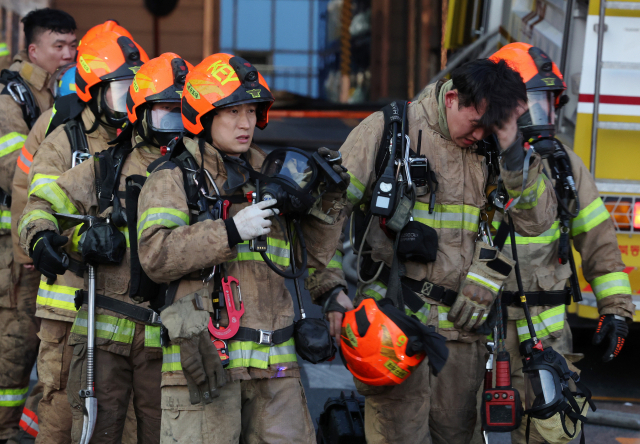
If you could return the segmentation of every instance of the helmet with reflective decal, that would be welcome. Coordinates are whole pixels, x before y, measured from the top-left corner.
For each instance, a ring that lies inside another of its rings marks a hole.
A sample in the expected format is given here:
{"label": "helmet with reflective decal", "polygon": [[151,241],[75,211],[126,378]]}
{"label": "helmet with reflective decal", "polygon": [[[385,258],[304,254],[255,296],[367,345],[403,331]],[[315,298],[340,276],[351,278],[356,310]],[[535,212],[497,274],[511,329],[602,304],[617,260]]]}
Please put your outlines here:
{"label": "helmet with reflective decal", "polygon": [[407,335],[388,315],[383,312],[380,306],[374,299],[365,298],[356,309],[345,313],[341,331],[341,344],[340,351],[348,369],[356,378],[366,384],[375,386],[394,385],[400,384],[408,378],[411,373],[425,358],[425,352],[421,351],[413,353],[407,349],[409,342]]}
{"label": "helmet with reflective decal", "polygon": [[90,28],[80,40],[78,44],[78,49],[89,43],[89,42],[102,33],[111,31],[116,33],[122,36],[125,36],[133,40],[132,36],[127,29],[119,25],[118,21],[112,20],[108,20],[103,23],[97,25]]}
{"label": "helmet with reflective decal", "polygon": [[187,76],[182,99],[182,116],[185,129],[196,136],[205,130],[202,123],[202,117],[218,108],[248,103],[258,103],[256,126],[261,129],[265,128],[268,122],[268,113],[274,99],[265,80],[253,65],[244,59],[229,54],[219,53],[205,58],[201,63],[194,67]]}
{"label": "helmet with reflective decal", "polygon": [[553,91],[556,96],[556,106],[560,105],[559,100],[562,93],[566,88],[563,76],[558,67],[547,54],[540,49],[527,43],[519,42],[514,42],[506,45],[489,57],[489,59],[495,62],[503,59],[513,69],[521,75],[528,91]]}
{"label": "helmet with reflective decal", "polygon": [[113,31],[107,31],[100,34],[79,49],[76,76],[76,86],[78,97],[85,102],[89,102],[93,97],[92,87],[102,82],[126,79],[132,79],[138,70],[149,58],[139,45],[130,38],[119,34]]}
{"label": "helmet with reflective decal", "polygon": [[140,134],[153,144],[152,137],[161,145],[166,145],[170,139],[178,135],[183,129],[180,104],[186,76],[193,66],[175,53],[165,53],[144,64],[136,74],[129,89],[126,102],[128,118],[132,124],[141,123],[141,119],[145,120],[146,125],[139,124],[138,129]]}

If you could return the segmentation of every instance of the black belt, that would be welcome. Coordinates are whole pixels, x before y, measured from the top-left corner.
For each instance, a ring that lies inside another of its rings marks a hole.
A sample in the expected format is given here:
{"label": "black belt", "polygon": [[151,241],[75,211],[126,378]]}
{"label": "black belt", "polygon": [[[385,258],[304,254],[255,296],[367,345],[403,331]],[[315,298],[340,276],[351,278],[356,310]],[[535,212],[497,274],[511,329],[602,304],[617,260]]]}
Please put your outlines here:
{"label": "black belt", "polygon": [[[418,295],[426,297],[442,303],[448,306],[452,306],[457,296],[458,292],[432,283],[427,280],[418,281],[402,276],[401,281],[403,292],[403,298],[406,306],[410,308],[414,313],[422,308],[425,303]],[[384,265],[378,279],[388,286],[390,268]]]}
{"label": "black belt", "polygon": [[294,328],[293,324],[289,326],[278,330],[273,331],[240,327],[237,333],[230,340],[251,341],[259,344],[270,345],[274,345],[283,343],[290,339],[293,336]]}
{"label": "black belt", "polygon": [[80,277],[84,277],[84,272],[88,269],[85,263],[84,262],[73,259],[69,256],[69,265],[67,269],[71,271],[75,274]]}
{"label": "black belt", "polygon": [[[95,303],[97,307],[109,310],[126,316],[130,318],[144,323],[150,325],[161,325],[161,320],[159,315],[153,310],[124,302],[102,295],[96,293]],[[88,296],[88,292],[84,290],[78,290],[74,299],[76,310],[80,308]]]}
{"label": "black belt", "polygon": [[[564,304],[569,305],[572,301],[572,295],[570,289],[563,289],[565,290],[546,291],[525,292],[528,306],[555,306]],[[507,291],[503,291],[501,296],[503,305],[508,306],[513,304],[514,305],[521,306],[519,293]]]}

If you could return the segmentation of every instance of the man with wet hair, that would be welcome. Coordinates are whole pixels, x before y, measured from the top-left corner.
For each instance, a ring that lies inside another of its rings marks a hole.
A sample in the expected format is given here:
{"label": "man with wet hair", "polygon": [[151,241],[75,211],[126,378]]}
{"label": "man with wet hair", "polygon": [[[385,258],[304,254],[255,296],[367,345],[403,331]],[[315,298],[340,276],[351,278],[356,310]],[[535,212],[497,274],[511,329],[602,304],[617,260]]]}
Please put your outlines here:
{"label": "man with wet hair", "polygon": [[[477,150],[478,142],[495,134],[500,147],[502,179],[511,198],[522,197],[510,212],[517,231],[526,236],[539,235],[552,225],[556,212],[556,201],[551,186],[545,186],[539,155],[531,156],[527,183],[522,191],[525,152],[522,137],[518,132],[517,119],[526,110],[527,94],[521,76],[503,63],[477,59],[454,70],[449,81],[441,81],[426,87],[416,100],[407,105],[408,133],[415,151],[420,129],[422,133],[421,153],[425,154],[438,182],[434,206],[430,209],[430,190],[416,190],[417,197],[412,209],[412,229],[425,233],[422,257],[413,256],[402,263],[401,287],[407,314],[414,315],[424,324],[432,326],[447,339],[449,359],[437,377],[430,373],[427,359],[414,369],[402,384],[393,386],[369,386],[356,380],[357,391],[366,396],[365,429],[367,443],[418,443],[467,444],[471,439],[476,418],[476,394],[483,378],[485,356],[484,335],[477,330],[486,320],[500,284],[490,285],[486,282],[496,281],[480,257],[480,250],[491,247],[479,241],[479,232],[487,204],[485,194],[488,172],[485,156]],[[378,217],[373,217],[365,242],[360,275],[367,283],[360,284],[353,303],[346,293],[346,283],[340,268],[319,269],[307,279],[306,284],[314,300],[321,305],[331,324],[331,333],[340,341],[343,313],[366,298],[383,299],[387,294],[395,253],[393,243],[380,226]],[[340,150],[350,176],[348,213],[364,204],[370,207],[377,179],[384,167],[384,157],[377,154],[388,147],[384,113],[376,112],[352,131]]]}

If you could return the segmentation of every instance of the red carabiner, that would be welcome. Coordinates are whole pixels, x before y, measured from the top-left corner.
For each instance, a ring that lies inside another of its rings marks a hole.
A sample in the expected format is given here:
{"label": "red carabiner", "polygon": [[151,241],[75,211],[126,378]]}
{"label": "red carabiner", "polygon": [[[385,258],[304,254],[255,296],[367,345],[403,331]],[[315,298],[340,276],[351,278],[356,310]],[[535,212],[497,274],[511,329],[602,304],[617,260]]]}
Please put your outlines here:
{"label": "red carabiner", "polygon": [[[237,333],[240,326],[240,319],[245,311],[240,288],[239,281],[230,275],[225,282],[225,278],[222,279],[222,286],[229,323],[227,327],[216,328],[210,319],[208,327],[211,335],[219,339],[231,339]],[[231,286],[234,282],[238,291],[240,305],[240,309],[236,311],[236,307]]]}
{"label": "red carabiner", "polygon": [[231,205],[230,201],[228,200],[224,200],[222,204],[222,219],[224,220],[228,219],[229,215],[229,208]]}

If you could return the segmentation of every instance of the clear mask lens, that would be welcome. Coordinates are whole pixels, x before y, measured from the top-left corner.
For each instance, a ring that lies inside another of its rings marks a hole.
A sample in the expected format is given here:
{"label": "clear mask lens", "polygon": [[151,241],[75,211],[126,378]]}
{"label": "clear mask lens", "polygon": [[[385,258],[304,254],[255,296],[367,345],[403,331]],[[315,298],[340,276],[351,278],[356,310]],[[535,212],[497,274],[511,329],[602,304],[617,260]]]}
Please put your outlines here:
{"label": "clear mask lens", "polygon": [[104,102],[106,106],[115,118],[126,117],[127,113],[126,104],[126,96],[133,79],[129,78],[130,79],[117,80],[110,82],[104,91]]}
{"label": "clear mask lens", "polygon": [[278,152],[272,152],[265,161],[262,171],[265,175],[273,177],[277,175],[288,179],[294,183],[303,191],[315,178],[315,166],[310,158],[300,152],[287,150],[278,150]]}
{"label": "clear mask lens", "polygon": [[153,131],[160,132],[168,132],[179,133],[184,129],[182,120],[180,103],[172,102],[168,102],[166,103],[160,103],[154,104],[151,110],[151,126]]}
{"label": "clear mask lens", "polygon": [[555,101],[555,95],[553,91],[530,91],[527,93],[528,97],[528,101],[529,113],[531,117],[532,125],[554,125],[555,121],[555,109],[554,105]]}
{"label": "clear mask lens", "polygon": [[554,405],[558,400],[558,395],[564,396],[558,392],[559,386],[558,382],[551,371],[544,369],[537,369],[537,370],[525,373],[525,378],[526,388],[525,397],[527,409],[542,409]]}

